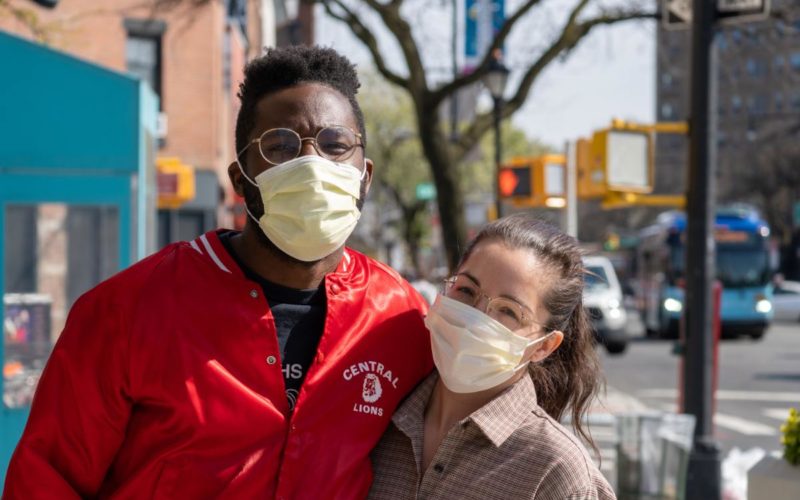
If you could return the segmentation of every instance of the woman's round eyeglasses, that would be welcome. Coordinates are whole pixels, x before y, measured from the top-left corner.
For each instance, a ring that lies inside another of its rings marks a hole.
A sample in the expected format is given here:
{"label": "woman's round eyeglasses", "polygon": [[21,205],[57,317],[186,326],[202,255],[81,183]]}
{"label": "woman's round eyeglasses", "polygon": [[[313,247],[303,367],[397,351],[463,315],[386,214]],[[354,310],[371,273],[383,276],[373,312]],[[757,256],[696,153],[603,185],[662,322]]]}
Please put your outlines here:
{"label": "woman's round eyeglasses", "polygon": [[533,320],[533,314],[528,307],[523,305],[516,301],[505,297],[488,297],[467,275],[459,274],[445,280],[445,296],[476,308],[482,297],[487,298],[485,313],[502,324],[510,330],[515,331],[535,325],[545,329],[543,325]]}

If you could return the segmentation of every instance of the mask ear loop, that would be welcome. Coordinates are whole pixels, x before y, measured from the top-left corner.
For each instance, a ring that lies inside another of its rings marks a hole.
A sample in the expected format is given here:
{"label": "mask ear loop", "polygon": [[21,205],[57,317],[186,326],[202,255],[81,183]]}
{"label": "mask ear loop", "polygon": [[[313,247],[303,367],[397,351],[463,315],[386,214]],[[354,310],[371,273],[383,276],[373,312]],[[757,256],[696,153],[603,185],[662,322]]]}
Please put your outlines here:
{"label": "mask ear loop", "polygon": [[236,160],[235,160],[240,171],[247,181],[253,185],[253,186],[258,187],[258,184],[247,175],[244,170],[243,167],[240,162],[238,156],[237,156]]}
{"label": "mask ear loop", "polygon": [[[253,186],[258,187],[258,184],[251,179],[245,172],[242,165],[239,160],[238,156],[237,154],[236,163],[241,173],[247,181],[253,185]],[[251,219],[257,224],[259,224],[259,220],[251,213],[245,202],[244,207],[246,212]]]}

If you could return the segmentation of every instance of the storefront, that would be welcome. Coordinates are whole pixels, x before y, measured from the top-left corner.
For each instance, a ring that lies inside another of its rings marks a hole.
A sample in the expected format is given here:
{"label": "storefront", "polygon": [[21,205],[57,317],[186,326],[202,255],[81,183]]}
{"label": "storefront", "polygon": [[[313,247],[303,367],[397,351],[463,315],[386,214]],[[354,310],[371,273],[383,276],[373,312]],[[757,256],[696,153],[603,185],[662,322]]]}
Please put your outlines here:
{"label": "storefront", "polygon": [[156,247],[154,141],[159,101],[146,85],[135,79],[82,61],[31,42],[0,32],[0,60],[5,68],[16,73],[0,80],[0,285],[0,295],[3,299],[3,337],[0,348],[4,376],[0,380],[0,481],[4,480],[7,463],[22,431],[39,375],[77,297],[104,279],[153,251]]}

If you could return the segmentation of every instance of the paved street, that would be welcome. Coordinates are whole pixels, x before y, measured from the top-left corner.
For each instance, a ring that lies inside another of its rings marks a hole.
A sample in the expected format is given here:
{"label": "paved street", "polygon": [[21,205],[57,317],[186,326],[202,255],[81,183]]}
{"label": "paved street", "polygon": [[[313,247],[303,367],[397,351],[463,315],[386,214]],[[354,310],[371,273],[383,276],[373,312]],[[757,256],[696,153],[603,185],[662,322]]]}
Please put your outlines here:
{"label": "paved street", "polygon": [[[715,431],[725,454],[734,446],[744,449],[759,447],[769,450],[780,449],[778,427],[786,418],[790,407],[800,407],[800,323],[773,325],[762,340],[739,339],[722,341],[720,349],[720,378],[715,425]],[[680,359],[672,351],[674,341],[644,339],[638,322],[634,319],[631,333],[637,337],[623,356],[611,356],[601,351],[601,356],[609,387],[634,398],[650,409],[674,411],[676,406]]]}

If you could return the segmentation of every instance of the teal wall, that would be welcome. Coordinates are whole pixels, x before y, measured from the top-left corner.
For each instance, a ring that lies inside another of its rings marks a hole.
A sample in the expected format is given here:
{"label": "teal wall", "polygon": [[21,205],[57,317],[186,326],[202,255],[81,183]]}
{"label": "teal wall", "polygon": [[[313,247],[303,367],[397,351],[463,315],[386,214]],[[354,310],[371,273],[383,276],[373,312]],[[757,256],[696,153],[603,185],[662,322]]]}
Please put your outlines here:
{"label": "teal wall", "polygon": [[[6,230],[5,209],[8,204],[56,203],[115,206],[119,214],[119,256],[120,270],[153,250],[155,201],[154,181],[155,133],[159,100],[148,87],[135,78],[115,72],[0,31],[0,66],[4,70],[0,82],[0,300],[4,294],[4,254],[2,240]],[[28,409],[9,409],[0,403],[0,491],[4,482],[7,465],[28,416]],[[4,346],[0,340],[0,367],[4,362]],[[4,388],[0,377],[0,395]]]}
{"label": "teal wall", "polygon": [[139,81],[129,76],[114,72],[8,34],[0,32],[0,63],[4,69],[0,85],[0,168],[65,168],[135,172],[138,168]]}

